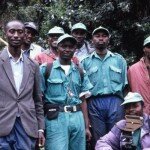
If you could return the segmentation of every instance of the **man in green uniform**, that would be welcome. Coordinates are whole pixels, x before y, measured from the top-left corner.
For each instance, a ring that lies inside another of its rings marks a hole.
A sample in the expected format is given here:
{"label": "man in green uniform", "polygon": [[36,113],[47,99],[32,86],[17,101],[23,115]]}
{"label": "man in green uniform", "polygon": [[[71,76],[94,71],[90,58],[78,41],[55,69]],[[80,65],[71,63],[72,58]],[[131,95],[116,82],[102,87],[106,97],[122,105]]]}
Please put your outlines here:
{"label": "man in green uniform", "polygon": [[[91,135],[89,131],[88,119],[87,114],[86,103],[85,99],[90,93],[89,91],[92,87],[86,74],[77,66],[71,61],[75,51],[77,41],[71,36],[67,34],[63,34],[65,35],[60,36],[57,42],[58,52],[58,59],[52,63],[49,77],[45,81],[45,75],[48,65],[44,64],[41,66],[42,84],[42,89],[44,96],[44,100],[46,103],[47,108],[46,117],[46,150],[85,150],[85,132],[89,139]],[[56,115],[58,111],[58,116]]]}

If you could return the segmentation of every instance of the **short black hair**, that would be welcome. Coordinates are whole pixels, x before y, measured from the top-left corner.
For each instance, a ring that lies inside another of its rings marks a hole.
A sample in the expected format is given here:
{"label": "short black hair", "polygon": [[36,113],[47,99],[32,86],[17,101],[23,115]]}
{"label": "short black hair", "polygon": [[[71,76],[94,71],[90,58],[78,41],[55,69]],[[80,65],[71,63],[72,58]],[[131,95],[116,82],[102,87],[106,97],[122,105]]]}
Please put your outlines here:
{"label": "short black hair", "polygon": [[24,27],[24,23],[22,21],[18,20],[11,20],[6,22],[5,21],[4,28],[4,32],[6,32],[8,27],[10,23],[15,22],[21,23]]}

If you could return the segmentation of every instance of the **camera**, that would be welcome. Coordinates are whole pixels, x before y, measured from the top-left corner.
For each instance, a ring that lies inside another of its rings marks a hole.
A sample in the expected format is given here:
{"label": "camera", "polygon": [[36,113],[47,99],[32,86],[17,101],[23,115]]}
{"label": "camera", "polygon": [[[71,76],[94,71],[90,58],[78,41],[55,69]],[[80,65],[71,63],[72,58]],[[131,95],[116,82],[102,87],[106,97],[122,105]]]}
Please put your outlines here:
{"label": "camera", "polygon": [[136,147],[133,143],[132,132],[127,131],[123,131],[121,136],[121,140],[120,144],[121,150],[136,150]]}

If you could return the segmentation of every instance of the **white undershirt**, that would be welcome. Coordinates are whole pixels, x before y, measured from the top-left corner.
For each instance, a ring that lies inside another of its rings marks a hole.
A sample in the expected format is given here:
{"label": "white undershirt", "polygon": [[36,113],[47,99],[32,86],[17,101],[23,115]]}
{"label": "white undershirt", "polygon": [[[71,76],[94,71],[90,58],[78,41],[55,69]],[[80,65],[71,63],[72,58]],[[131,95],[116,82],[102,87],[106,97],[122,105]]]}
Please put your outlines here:
{"label": "white undershirt", "polygon": [[61,68],[65,71],[65,75],[68,75],[69,73],[70,65],[61,65]]}

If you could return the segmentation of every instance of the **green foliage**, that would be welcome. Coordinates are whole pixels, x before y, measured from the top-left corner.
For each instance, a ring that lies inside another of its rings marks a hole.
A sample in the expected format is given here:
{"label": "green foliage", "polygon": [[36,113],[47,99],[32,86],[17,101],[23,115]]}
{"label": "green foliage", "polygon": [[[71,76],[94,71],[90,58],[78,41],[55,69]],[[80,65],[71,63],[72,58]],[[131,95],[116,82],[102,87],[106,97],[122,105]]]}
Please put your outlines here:
{"label": "green foliage", "polygon": [[108,28],[112,34],[110,42],[110,47],[112,51],[118,52],[125,56],[130,64],[131,63],[138,60],[142,55],[142,45],[144,38],[148,36],[150,32],[150,0],[143,0],[142,2],[139,0],[122,0],[120,3],[116,0],[107,0],[107,3],[104,3],[100,0],[29,0],[22,0],[23,3],[20,3],[21,0],[17,1],[9,1],[3,0],[7,4],[0,13],[0,20],[4,21],[16,18],[21,20],[25,22],[26,21],[34,21],[38,25],[40,33],[40,42],[43,41],[42,39],[45,39],[47,33],[50,28],[57,25],[63,27],[66,32],[70,33],[70,29],[72,25],[78,22],[83,22],[87,27],[89,32],[87,38],[90,39],[93,29],[101,25],[102,25]]}

